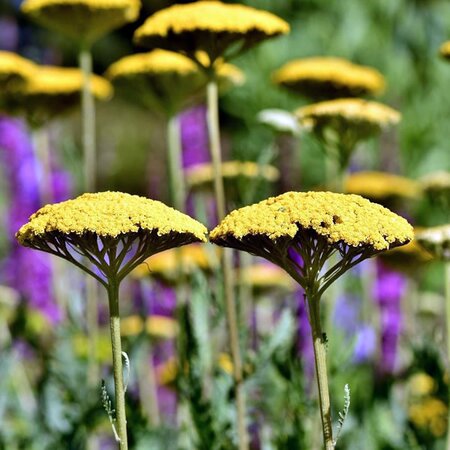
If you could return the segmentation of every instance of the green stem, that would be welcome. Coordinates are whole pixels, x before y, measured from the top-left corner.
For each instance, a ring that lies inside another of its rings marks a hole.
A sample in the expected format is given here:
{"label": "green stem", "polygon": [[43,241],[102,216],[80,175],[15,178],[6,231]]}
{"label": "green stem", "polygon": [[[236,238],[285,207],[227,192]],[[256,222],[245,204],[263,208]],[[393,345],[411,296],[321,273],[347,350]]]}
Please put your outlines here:
{"label": "green stem", "polygon": [[[446,310],[446,315],[447,337],[447,353],[448,359],[447,364],[450,360],[450,261],[446,261],[445,264],[445,278],[444,276],[445,284]],[[450,449],[450,409],[449,411],[448,423],[447,434],[447,449]],[[450,387],[449,389],[449,397],[450,395]]]}
{"label": "green stem", "polygon": [[110,323],[111,341],[113,361],[113,365],[115,392],[115,406],[117,426],[117,432],[120,439],[119,446],[120,450],[128,450],[127,433],[127,428],[125,404],[125,392],[123,380],[122,353],[120,327],[119,302],[119,285],[116,280],[109,280],[108,295],[110,315]]}
{"label": "green stem", "polygon": [[307,299],[311,324],[314,350],[316,374],[318,389],[320,410],[321,416],[324,445],[326,450],[333,450],[334,446],[332,433],[331,412],[331,406],[329,393],[326,358],[326,341],[322,329],[320,314],[320,298],[310,294]]}
{"label": "green stem", "polygon": [[167,127],[168,143],[168,156],[169,176],[169,180],[172,204],[174,208],[180,211],[185,211],[185,199],[186,197],[184,180],[182,166],[182,151],[181,146],[179,121],[177,116],[174,115],[169,118]]}
{"label": "green stem", "polygon": [[95,105],[93,95],[90,86],[90,82],[92,74],[92,56],[89,48],[84,48],[80,50],[79,59],[79,63],[83,78],[81,105],[82,113],[82,131],[83,153],[84,179],[84,188],[85,192],[95,192],[96,161],[96,139],[95,116]]}
{"label": "green stem", "polygon": [[42,204],[52,203],[53,198],[53,194],[51,172],[48,131],[46,127],[42,127],[33,130],[33,138],[36,155],[42,167],[42,179],[39,185],[40,195]]}
{"label": "green stem", "polygon": [[[243,381],[241,352],[240,352],[237,317],[235,298],[233,275],[232,253],[231,249],[224,248],[222,254],[222,267],[223,273],[225,305],[228,328],[229,343],[233,362],[233,370],[236,395],[237,425],[239,445],[239,450],[248,450],[248,440],[245,417],[246,411],[246,402]],[[214,179],[214,188],[218,220],[222,220],[226,213],[226,207],[224,186],[222,177],[221,162],[222,164],[221,152],[218,107],[218,87],[215,77],[211,76],[207,86],[207,114],[208,132]]]}
{"label": "green stem", "polygon": [[[85,192],[94,192],[96,187],[95,179],[96,177],[96,139],[95,116],[95,105],[90,82],[92,74],[92,56],[89,46],[83,46],[80,51],[79,56],[79,63],[83,78],[81,102],[82,124],[83,160],[84,183],[83,187]],[[96,349],[98,338],[98,293],[95,281],[88,276],[85,277],[86,286],[86,317],[88,338],[91,348]],[[90,385],[95,385],[98,379],[98,366],[95,350],[90,355],[88,362],[88,381]]]}

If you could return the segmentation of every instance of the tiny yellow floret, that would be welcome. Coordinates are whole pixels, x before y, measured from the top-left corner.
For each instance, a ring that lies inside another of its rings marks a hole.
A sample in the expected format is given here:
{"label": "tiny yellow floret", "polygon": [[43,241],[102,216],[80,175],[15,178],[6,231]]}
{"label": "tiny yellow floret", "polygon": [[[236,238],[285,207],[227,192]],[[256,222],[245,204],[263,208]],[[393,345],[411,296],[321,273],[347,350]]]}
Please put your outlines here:
{"label": "tiny yellow floret", "polygon": [[172,233],[189,235],[197,241],[206,241],[205,235],[207,231],[203,225],[190,217],[158,201],[134,195],[124,193],[107,191],[99,193],[87,193],[80,196],[75,199],[45,206],[32,215],[28,223],[22,226],[16,235],[20,244],[30,247],[35,238],[43,239],[48,234],[53,233],[82,235],[86,233],[92,233],[102,237],[116,237],[131,233],[156,231],[159,236],[164,236]]}
{"label": "tiny yellow floret", "polygon": [[355,64],[345,59],[334,57],[313,57],[311,58],[299,59],[288,62],[274,73],[272,78],[275,83],[298,93],[314,99],[328,99],[369,95],[377,95],[383,92],[385,88],[385,81],[383,75],[375,69]]}
{"label": "tiny yellow floret", "polygon": [[256,204],[233,211],[210,233],[210,240],[215,243],[226,243],[228,236],[241,240],[250,235],[257,236],[262,235],[275,242],[280,238],[287,238],[294,239],[296,234],[304,230],[312,230],[327,240],[329,244],[344,243],[351,247],[357,247],[366,246],[376,251],[386,250],[400,244],[405,244],[414,238],[413,228],[406,220],[383,207],[359,196],[355,195],[326,192],[288,192],[277,197],[273,197]]}

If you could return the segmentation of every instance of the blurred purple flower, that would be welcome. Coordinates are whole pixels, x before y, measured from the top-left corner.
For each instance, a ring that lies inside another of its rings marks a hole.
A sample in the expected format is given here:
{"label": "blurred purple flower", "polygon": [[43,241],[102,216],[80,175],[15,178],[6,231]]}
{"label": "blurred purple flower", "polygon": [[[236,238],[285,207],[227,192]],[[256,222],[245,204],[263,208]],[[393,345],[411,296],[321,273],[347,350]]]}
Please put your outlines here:
{"label": "blurred purple flower", "polygon": [[0,50],[15,51],[18,45],[19,39],[19,31],[16,20],[12,17],[5,16],[7,17],[0,17]]}
{"label": "blurred purple flower", "polygon": [[188,168],[194,165],[210,161],[209,144],[206,117],[206,105],[199,105],[186,110],[179,115],[181,131],[181,135],[183,158],[183,168]]}
{"label": "blurred purple flower", "polygon": [[397,351],[398,339],[402,329],[403,317],[401,307],[401,301],[406,289],[407,281],[405,276],[388,268],[379,260],[377,260],[377,277],[374,287],[373,296],[379,306],[380,316],[381,338],[381,355],[380,368],[382,373],[387,374],[392,374],[395,370]]}
{"label": "blurred purple flower", "polygon": [[377,344],[377,337],[374,329],[372,326],[365,324],[361,324],[356,334],[356,340],[353,353],[353,362],[356,364],[362,364],[370,361],[376,352]]}
{"label": "blurred purple flower", "polygon": [[311,327],[309,321],[307,307],[304,298],[304,291],[300,288],[295,292],[294,296],[295,296],[294,300],[296,304],[297,326],[297,351],[302,362],[303,370],[307,380],[310,382],[314,379],[315,366],[314,357],[314,352]]}
{"label": "blurred purple flower", "polygon": [[[10,253],[4,262],[2,277],[7,284],[18,291],[31,307],[40,310],[53,324],[61,320],[61,314],[53,298],[50,256],[39,252],[24,248],[17,243],[14,236],[16,232],[41,205],[39,193],[40,166],[34,154],[30,137],[25,126],[22,121],[4,116],[0,116],[0,156],[6,179],[9,192],[9,204],[5,222],[5,226],[10,247]],[[57,168],[56,177],[52,180],[57,192],[57,200],[68,197],[70,186],[67,174]],[[66,179],[63,183],[63,174]]]}

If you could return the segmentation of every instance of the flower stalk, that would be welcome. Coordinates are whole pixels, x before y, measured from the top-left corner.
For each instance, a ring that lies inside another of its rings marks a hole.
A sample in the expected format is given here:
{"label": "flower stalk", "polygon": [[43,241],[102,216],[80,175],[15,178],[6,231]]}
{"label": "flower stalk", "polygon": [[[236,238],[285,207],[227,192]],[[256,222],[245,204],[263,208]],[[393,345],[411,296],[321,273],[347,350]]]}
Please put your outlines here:
{"label": "flower stalk", "polygon": [[[221,256],[223,274],[225,305],[230,348],[233,364],[233,375],[236,393],[237,425],[239,445],[239,450],[248,450],[248,439],[246,427],[246,401],[243,382],[242,360],[239,342],[238,323],[235,299],[233,274],[232,253],[232,249],[224,249]],[[226,212],[226,206],[224,186],[221,167],[221,151],[218,106],[218,85],[214,74],[211,74],[207,86],[207,119],[211,158],[213,167],[214,181],[214,188],[216,204],[216,209],[219,220],[224,219]]]}
{"label": "flower stalk", "polygon": [[125,406],[125,391],[123,379],[122,351],[121,342],[119,304],[119,285],[118,281],[114,279],[110,279],[108,285],[108,295],[110,314],[110,321],[111,341],[113,361],[113,367],[115,391],[115,406],[118,436],[120,440],[119,445],[120,450],[128,450],[126,413]]}
{"label": "flower stalk", "polygon": [[179,118],[175,115],[169,116],[167,127],[168,156],[169,176],[169,182],[173,207],[180,211],[184,211],[185,207],[186,192],[182,167],[182,155],[180,131]]}

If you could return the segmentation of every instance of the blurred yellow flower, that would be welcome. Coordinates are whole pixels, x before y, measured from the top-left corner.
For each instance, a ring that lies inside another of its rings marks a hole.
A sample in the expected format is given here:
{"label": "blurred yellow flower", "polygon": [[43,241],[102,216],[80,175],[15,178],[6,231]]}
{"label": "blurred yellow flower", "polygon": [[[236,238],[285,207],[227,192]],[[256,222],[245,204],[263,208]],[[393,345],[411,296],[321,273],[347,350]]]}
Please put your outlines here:
{"label": "blurred yellow flower", "polygon": [[433,436],[438,437],[444,436],[447,430],[447,420],[448,408],[445,403],[438,399],[433,397],[428,397],[413,403],[409,408],[408,415],[410,420],[416,427],[428,430]]}
{"label": "blurred yellow flower", "polygon": [[386,172],[368,171],[363,171],[350,174],[346,179],[345,184],[345,192],[353,194],[357,194],[375,201],[381,201],[394,198],[416,198],[420,195],[421,191],[419,183],[414,180],[401,176]]}
{"label": "blurred yellow flower", "polygon": [[441,56],[445,59],[450,60],[450,41],[445,41],[440,47],[439,52]]}
{"label": "blurred yellow flower", "polygon": [[140,316],[136,315],[131,315],[121,319],[121,336],[135,336],[141,334],[144,329],[144,321]]}
{"label": "blurred yellow flower", "polygon": [[148,334],[156,338],[163,339],[172,339],[176,337],[178,333],[178,323],[172,318],[159,315],[151,315],[147,317],[145,324],[145,328]]}
{"label": "blurred yellow flower", "polygon": [[287,291],[291,291],[295,289],[295,284],[290,276],[282,269],[277,265],[265,263],[257,263],[244,268],[240,274],[240,278],[242,282],[249,285],[257,292],[275,289],[279,289]]}
{"label": "blurred yellow flower", "polygon": [[134,40],[139,45],[176,51],[185,54],[201,63],[197,51],[202,50],[208,55],[207,67],[211,67],[219,57],[230,57],[229,49],[240,43],[240,50],[248,48],[263,40],[289,32],[289,26],[285,21],[270,13],[239,4],[227,4],[217,1],[204,1],[185,4],[178,4],[159,11],[146,20],[144,24],[136,30]]}
{"label": "blurred yellow flower", "polygon": [[411,391],[412,395],[417,396],[425,396],[431,394],[436,390],[437,386],[435,380],[430,376],[423,372],[419,372],[421,373],[417,373],[410,377],[408,382],[410,391]]}
{"label": "blurred yellow flower", "polygon": [[377,95],[383,92],[385,88],[385,79],[381,73],[372,68],[355,64],[345,59],[334,57],[314,57],[310,58],[299,59],[288,62],[274,73],[272,78],[275,83],[291,90],[315,101],[351,97],[356,97],[370,95]]}
{"label": "blurred yellow flower", "polygon": [[148,276],[152,276],[166,280],[164,281],[175,282],[180,281],[180,274],[186,275],[190,275],[197,270],[202,270],[204,271],[211,270],[215,267],[217,262],[207,251],[203,245],[191,244],[177,249],[173,249],[162,252],[152,256],[134,270],[132,275],[138,278]]}
{"label": "blurred yellow flower", "polygon": [[[241,177],[253,179],[257,179],[260,178],[270,182],[276,181],[279,177],[279,172],[277,168],[271,165],[261,165],[257,163],[249,161],[227,161],[222,163],[221,168],[222,176],[225,182]],[[214,181],[213,167],[211,163],[204,163],[193,166],[186,171],[186,181],[188,186],[192,189],[198,189],[212,186]]]}
{"label": "blurred yellow flower", "polygon": [[103,35],[129,22],[137,20],[141,4],[139,0],[24,0],[21,6],[22,12],[35,20],[42,25],[62,33],[71,37],[84,43],[91,43]]}
{"label": "blurred yellow flower", "polygon": [[438,226],[424,229],[417,233],[416,236],[417,241],[428,251],[434,255],[435,257],[446,261],[450,261],[450,224]]}
{"label": "blurred yellow flower", "polygon": [[32,78],[33,75],[36,68],[35,64],[28,60],[12,52],[4,51],[0,51],[0,95],[2,95],[4,90],[14,90],[21,86],[22,83]]}
{"label": "blurred yellow flower", "polygon": [[87,359],[90,355],[94,352],[95,358],[101,363],[107,363],[111,361],[112,355],[111,344],[109,335],[105,332],[101,332],[98,336],[97,341],[97,345],[95,350],[92,349],[92,342],[86,335],[82,334],[78,334],[73,337],[72,342],[72,346],[75,353],[78,357]]}

